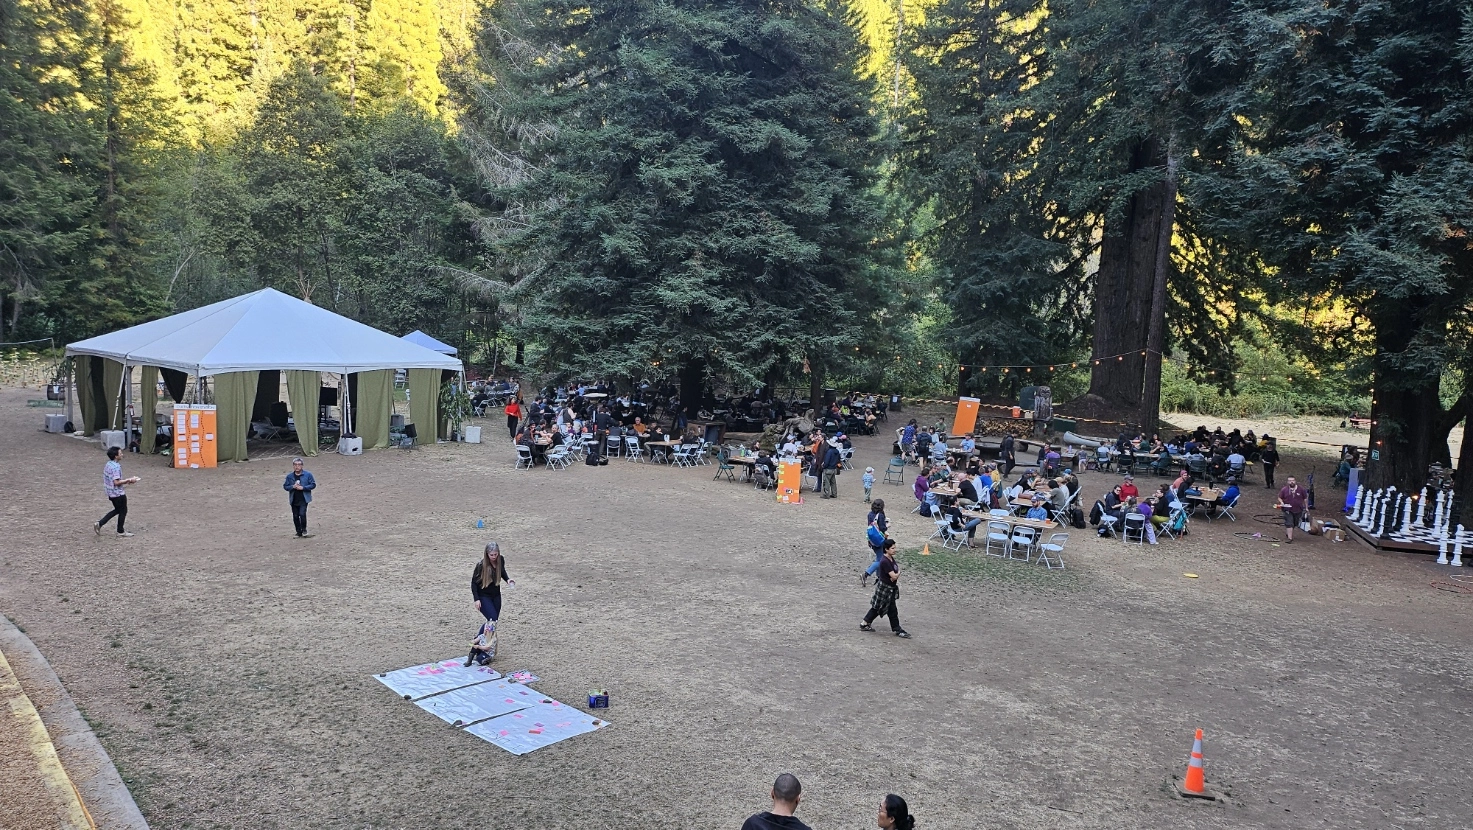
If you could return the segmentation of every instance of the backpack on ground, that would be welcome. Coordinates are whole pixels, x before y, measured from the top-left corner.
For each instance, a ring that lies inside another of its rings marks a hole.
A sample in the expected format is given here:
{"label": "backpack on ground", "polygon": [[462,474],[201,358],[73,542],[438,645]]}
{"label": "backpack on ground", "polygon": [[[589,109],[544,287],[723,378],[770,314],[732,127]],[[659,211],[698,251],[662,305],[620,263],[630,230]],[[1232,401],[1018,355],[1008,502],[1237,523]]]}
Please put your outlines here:
{"label": "backpack on ground", "polygon": [[1079,507],[1075,506],[1070,508],[1070,524],[1076,529],[1083,529],[1087,526],[1084,513]]}

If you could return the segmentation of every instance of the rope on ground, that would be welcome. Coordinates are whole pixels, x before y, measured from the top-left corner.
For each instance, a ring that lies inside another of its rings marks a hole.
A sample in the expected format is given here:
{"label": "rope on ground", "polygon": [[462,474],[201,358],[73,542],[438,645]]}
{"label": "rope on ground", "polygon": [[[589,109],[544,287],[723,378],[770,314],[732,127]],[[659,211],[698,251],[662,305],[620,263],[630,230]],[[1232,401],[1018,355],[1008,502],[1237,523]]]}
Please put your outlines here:
{"label": "rope on ground", "polygon": [[1249,532],[1245,531],[1239,531],[1234,533],[1236,537],[1247,540],[1252,541],[1281,542],[1280,538],[1271,534]]}
{"label": "rope on ground", "polygon": [[1283,525],[1284,517],[1282,513],[1269,513],[1267,514],[1254,514],[1254,520],[1265,524]]}

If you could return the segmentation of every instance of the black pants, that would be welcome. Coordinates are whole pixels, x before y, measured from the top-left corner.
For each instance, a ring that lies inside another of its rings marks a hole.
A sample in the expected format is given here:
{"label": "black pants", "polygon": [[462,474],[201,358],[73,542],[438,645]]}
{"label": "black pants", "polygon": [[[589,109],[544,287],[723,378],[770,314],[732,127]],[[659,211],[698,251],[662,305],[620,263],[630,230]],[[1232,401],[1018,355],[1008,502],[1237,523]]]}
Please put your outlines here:
{"label": "black pants", "polygon": [[1007,457],[1002,460],[1003,468],[1003,475],[1008,477],[1015,465],[1015,459],[1011,457]]}
{"label": "black pants", "polygon": [[308,503],[304,501],[299,502],[293,501],[291,505],[294,525],[297,535],[301,536],[307,534],[307,513]]}
{"label": "black pants", "polygon": [[[491,593],[484,594],[479,597],[480,605],[479,611],[487,621],[498,621],[502,605],[502,595],[499,587],[492,589]],[[480,633],[481,627],[477,626],[476,635]]]}
{"label": "black pants", "polygon": [[892,631],[897,632],[901,630],[898,615],[897,605],[895,600],[891,600],[884,609],[878,610],[872,607],[865,615],[864,620],[865,624],[869,625],[883,613],[888,617],[890,625]]}
{"label": "black pants", "polygon": [[117,518],[117,532],[120,534],[125,532],[125,522],[128,510],[126,495],[120,495],[113,497],[109,497],[113,509],[106,514],[98,523],[100,525],[106,525],[115,515]]}
{"label": "black pants", "polygon": [[510,435],[513,440],[515,440],[517,436],[518,417],[513,415],[507,415],[507,423]]}
{"label": "black pants", "polygon": [[1271,488],[1275,485],[1274,476],[1275,464],[1268,463],[1264,463],[1263,467],[1266,485],[1267,488]]}

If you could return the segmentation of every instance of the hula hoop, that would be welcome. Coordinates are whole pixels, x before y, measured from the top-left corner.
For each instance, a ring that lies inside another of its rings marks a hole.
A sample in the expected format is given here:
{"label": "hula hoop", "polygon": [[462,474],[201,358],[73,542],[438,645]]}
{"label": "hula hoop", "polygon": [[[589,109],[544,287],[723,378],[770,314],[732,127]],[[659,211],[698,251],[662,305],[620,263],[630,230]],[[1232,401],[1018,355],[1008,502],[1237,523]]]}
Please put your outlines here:
{"label": "hula hoop", "polygon": [[1283,540],[1273,535],[1260,533],[1258,534],[1244,531],[1234,532],[1234,536],[1245,540],[1252,541],[1280,542]]}
{"label": "hula hoop", "polygon": [[1433,582],[1429,584],[1435,589],[1456,594],[1473,594],[1473,586],[1469,586],[1443,582]]}

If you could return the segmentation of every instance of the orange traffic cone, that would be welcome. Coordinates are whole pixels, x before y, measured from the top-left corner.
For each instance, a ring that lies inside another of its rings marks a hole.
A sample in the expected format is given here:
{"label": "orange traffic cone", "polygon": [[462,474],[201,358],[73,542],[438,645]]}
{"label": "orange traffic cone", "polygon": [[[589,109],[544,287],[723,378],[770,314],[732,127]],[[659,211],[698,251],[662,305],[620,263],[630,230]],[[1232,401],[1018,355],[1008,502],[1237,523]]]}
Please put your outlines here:
{"label": "orange traffic cone", "polygon": [[1184,791],[1195,794],[1205,794],[1205,786],[1203,760],[1203,732],[1199,727],[1195,734],[1194,742],[1183,786]]}
{"label": "orange traffic cone", "polygon": [[927,556],[931,555],[928,542],[923,545],[921,555]]}

